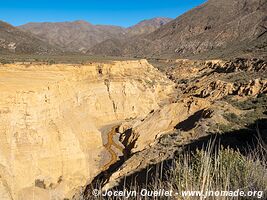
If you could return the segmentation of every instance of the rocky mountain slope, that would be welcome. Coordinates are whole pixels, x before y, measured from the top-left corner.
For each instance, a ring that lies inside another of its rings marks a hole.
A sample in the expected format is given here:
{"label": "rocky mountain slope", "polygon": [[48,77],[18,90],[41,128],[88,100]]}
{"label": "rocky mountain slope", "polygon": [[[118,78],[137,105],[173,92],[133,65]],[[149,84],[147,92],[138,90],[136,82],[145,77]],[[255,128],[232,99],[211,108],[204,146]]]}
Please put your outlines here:
{"label": "rocky mountain slope", "polygon": [[66,51],[84,51],[98,43],[103,41],[112,37],[124,37],[124,29],[120,27],[112,26],[96,26],[89,23],[85,21],[75,21],[73,22],[46,23],[30,23],[20,26],[19,28],[30,32],[36,35],[46,42],[50,44],[56,45],[60,47]]}
{"label": "rocky mountain slope", "polygon": [[66,51],[85,52],[92,47],[97,44],[104,41],[112,38],[121,40],[127,38],[138,35],[150,33],[154,31],[158,28],[170,21],[172,19],[166,18],[153,18],[155,19],[145,20],[129,28],[125,28],[117,26],[95,25],[89,23],[85,21],[64,22],[54,23],[30,23],[20,26],[19,28],[30,32],[36,35],[46,42],[50,44],[59,46]]}
{"label": "rocky mountain slope", "polygon": [[[266,14],[267,6],[267,2],[260,0],[210,0],[206,3],[201,5],[177,18],[169,23],[163,26],[150,34],[124,41],[118,47],[118,42],[110,42],[102,43],[91,50],[91,53],[109,55],[114,52],[118,55],[127,55],[144,57],[145,56],[153,57],[172,56],[190,56],[206,52],[210,54],[214,50],[214,55],[218,57],[250,53],[254,51],[262,51],[266,52],[267,36],[266,38],[267,18]],[[111,49],[117,49],[113,51]]]}
{"label": "rocky mountain slope", "polygon": [[154,19],[144,20],[135,25],[128,28],[127,29],[126,31],[127,33],[130,37],[133,36],[145,34],[147,34],[151,33],[172,20],[171,18],[152,18]]}
{"label": "rocky mountain slope", "polygon": [[9,24],[2,21],[0,21],[0,52],[3,53],[7,53],[28,54],[51,54],[56,53],[61,51],[59,49],[44,42],[32,34],[28,33],[26,33],[15,27]]}

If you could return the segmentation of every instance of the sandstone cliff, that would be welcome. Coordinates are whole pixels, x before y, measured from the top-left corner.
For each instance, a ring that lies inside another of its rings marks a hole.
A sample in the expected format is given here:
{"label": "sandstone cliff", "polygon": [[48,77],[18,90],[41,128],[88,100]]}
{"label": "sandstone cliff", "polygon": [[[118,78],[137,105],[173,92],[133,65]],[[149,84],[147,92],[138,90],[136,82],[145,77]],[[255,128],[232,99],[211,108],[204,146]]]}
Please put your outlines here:
{"label": "sandstone cliff", "polygon": [[[266,78],[266,61],[255,59],[238,59],[230,61],[216,60],[201,61],[181,59],[182,60],[163,60],[157,64],[168,76],[172,80],[176,83],[176,98],[172,98],[171,101],[152,111],[144,119],[135,119],[121,123],[117,131],[120,136],[120,140],[128,149],[130,156],[118,167],[111,171],[106,171],[110,175],[106,177],[103,186],[103,190],[110,189],[124,188],[124,183],[129,181],[128,190],[132,185],[137,183],[132,180],[139,179],[145,180],[139,177],[146,176],[141,172],[149,171],[151,166],[157,165],[158,163],[174,159],[174,154],[183,150],[184,146],[196,142],[201,138],[210,137],[215,134],[224,133],[235,130],[246,129],[248,125],[259,119],[266,119],[266,95],[267,91]],[[85,190],[82,199],[91,199],[90,185]],[[267,136],[267,130],[261,130],[262,134]],[[143,182],[139,182],[134,187],[138,187]],[[93,182],[91,186],[96,187]]]}
{"label": "sandstone cliff", "polygon": [[144,60],[138,61],[128,61],[104,63],[95,63],[87,65],[47,65],[37,64],[33,65],[13,64],[0,66],[0,174],[0,199],[30,200],[35,199],[61,199],[71,197],[79,187],[84,185],[103,170],[103,166],[108,163],[111,156],[105,145],[105,134],[106,127],[132,119],[144,118],[150,111],[156,109],[169,99],[173,89],[173,83]]}
{"label": "sandstone cliff", "polygon": [[266,61],[257,59],[238,59],[230,61],[216,60],[203,61],[191,60],[158,60],[157,65],[162,72],[150,65],[146,60],[103,62],[80,65],[60,64],[55,65],[33,64],[12,64],[0,65],[0,199],[29,200],[34,199],[47,200],[70,198],[82,200],[92,199],[91,187],[99,180],[104,188],[111,188],[120,184],[123,179],[149,166],[170,158],[185,145],[193,142],[204,136],[220,133],[230,130],[244,128],[250,123],[260,118],[266,119],[267,86]]}

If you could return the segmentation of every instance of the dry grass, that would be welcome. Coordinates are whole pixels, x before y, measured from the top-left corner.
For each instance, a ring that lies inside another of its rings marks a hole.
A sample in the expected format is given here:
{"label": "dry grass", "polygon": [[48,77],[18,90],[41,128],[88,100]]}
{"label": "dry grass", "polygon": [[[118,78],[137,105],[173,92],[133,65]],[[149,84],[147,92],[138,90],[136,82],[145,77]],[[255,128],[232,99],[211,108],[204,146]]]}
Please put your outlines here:
{"label": "dry grass", "polygon": [[[153,181],[148,182],[149,171],[150,169],[147,170],[147,176],[142,186],[140,186],[140,183],[132,182],[130,187],[123,187],[123,190],[136,190],[138,195],[143,188],[150,190],[160,190],[158,189],[172,190],[179,193],[179,195],[174,197],[156,197],[146,198],[139,195],[129,198],[134,200],[147,199],[207,199],[211,200],[250,199],[254,199],[251,197],[209,197],[183,197],[181,191],[235,191],[238,189],[245,192],[250,191],[264,191],[254,197],[256,199],[262,195],[261,199],[265,199],[267,194],[267,152],[266,145],[259,136],[260,141],[256,149],[250,149],[245,156],[239,152],[229,148],[225,148],[212,142],[205,148],[200,149],[194,152],[186,152],[178,155],[174,161],[172,166],[167,173],[161,163],[158,165],[156,170],[156,174]],[[124,197],[109,197],[111,198],[95,197],[93,195],[87,198],[88,199],[98,200],[103,199],[128,199]]]}
{"label": "dry grass", "polygon": [[[249,191],[263,191],[267,192],[267,170],[266,149],[260,146],[255,150],[250,151],[247,156],[242,155],[240,152],[227,148],[220,147],[214,151],[212,145],[207,149],[198,150],[195,154],[189,154],[181,155],[176,162],[176,166],[171,175],[170,186],[179,191],[231,191],[242,190],[246,192]],[[208,199],[220,199],[225,200],[232,199],[232,197],[209,197]],[[187,200],[192,198],[183,198]],[[251,197],[246,199],[253,199]],[[241,197],[236,199],[242,199]]]}

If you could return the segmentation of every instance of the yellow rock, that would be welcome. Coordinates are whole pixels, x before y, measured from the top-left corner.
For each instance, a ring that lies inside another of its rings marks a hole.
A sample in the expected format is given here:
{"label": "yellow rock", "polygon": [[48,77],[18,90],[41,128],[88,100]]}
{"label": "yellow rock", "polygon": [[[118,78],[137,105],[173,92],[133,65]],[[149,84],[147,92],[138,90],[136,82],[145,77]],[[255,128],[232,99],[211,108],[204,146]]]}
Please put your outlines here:
{"label": "yellow rock", "polygon": [[65,65],[61,64],[53,65],[26,65],[20,64],[0,65],[0,199],[13,199],[26,200],[37,199],[68,198],[72,196],[79,187],[84,185],[100,172],[102,166],[101,157],[105,150],[100,130],[106,125],[120,122],[130,118],[145,117],[150,111],[159,107],[160,103],[168,99],[173,89],[174,84],[144,60],[138,61],[127,61],[104,63],[95,63],[88,65]]}

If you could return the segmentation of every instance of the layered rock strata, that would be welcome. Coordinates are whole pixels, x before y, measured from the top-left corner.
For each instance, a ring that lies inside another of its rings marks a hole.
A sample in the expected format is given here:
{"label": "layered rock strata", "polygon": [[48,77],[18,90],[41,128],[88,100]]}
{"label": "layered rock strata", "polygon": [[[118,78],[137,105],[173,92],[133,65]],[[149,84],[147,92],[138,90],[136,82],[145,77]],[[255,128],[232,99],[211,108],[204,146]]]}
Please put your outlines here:
{"label": "layered rock strata", "polygon": [[173,83],[144,60],[138,61],[127,61],[104,63],[94,63],[86,65],[65,65],[61,64],[55,65],[30,64],[28,65],[18,64],[0,65],[0,72],[0,199],[28,200],[35,199],[41,200],[70,198],[76,191],[79,186],[83,186],[95,176],[110,165],[110,156],[115,157],[116,151],[110,152],[104,138],[114,137],[102,134],[105,127],[133,119],[143,118],[152,110],[156,109],[170,99],[170,95],[173,91]]}

